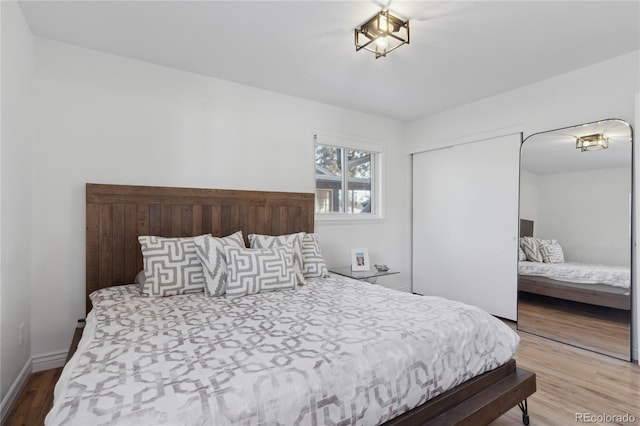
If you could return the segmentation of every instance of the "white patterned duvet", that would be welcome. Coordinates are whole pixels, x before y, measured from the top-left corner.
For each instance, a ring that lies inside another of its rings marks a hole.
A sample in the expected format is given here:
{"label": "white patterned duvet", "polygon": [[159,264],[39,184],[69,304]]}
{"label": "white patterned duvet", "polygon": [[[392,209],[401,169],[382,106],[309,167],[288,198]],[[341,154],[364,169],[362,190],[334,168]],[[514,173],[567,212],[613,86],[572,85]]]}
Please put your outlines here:
{"label": "white patterned duvet", "polygon": [[630,271],[629,267],[567,262],[554,264],[548,263],[523,261],[519,261],[519,274],[524,275],[542,276],[560,281],[570,282],[584,284],[604,284],[615,287],[626,288],[630,288]]}
{"label": "white patterned duvet", "polygon": [[92,296],[94,310],[89,314],[81,343],[56,384],[54,405],[46,419],[45,425],[292,425],[352,424],[373,425],[382,423],[473,377],[502,365],[514,356],[519,338],[507,325],[478,308],[440,298],[414,295],[333,275],[325,279],[309,279],[307,286],[231,299],[194,294],[159,298],[142,297],[136,285],[114,287],[97,291]]}

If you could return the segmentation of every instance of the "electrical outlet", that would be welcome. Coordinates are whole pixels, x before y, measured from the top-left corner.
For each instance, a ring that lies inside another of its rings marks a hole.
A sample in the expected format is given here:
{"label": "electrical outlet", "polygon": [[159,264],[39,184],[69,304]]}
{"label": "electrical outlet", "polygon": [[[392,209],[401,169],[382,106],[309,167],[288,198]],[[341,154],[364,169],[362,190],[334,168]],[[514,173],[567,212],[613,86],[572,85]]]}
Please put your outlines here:
{"label": "electrical outlet", "polygon": [[22,346],[24,342],[24,323],[21,323],[19,327],[19,336],[18,334],[19,340],[19,346]]}

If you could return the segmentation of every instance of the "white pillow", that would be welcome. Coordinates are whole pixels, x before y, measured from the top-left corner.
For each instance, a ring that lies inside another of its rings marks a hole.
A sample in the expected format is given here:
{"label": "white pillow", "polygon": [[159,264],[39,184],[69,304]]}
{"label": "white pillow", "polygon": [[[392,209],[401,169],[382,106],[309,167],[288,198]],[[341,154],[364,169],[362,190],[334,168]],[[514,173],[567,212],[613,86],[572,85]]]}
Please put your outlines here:
{"label": "white pillow", "polygon": [[228,275],[226,293],[227,297],[235,297],[253,294],[262,292],[296,288],[296,275],[293,265],[294,251],[291,245],[260,249],[249,249],[230,246],[224,246],[225,255],[227,260]]}
{"label": "white pillow", "polygon": [[225,294],[227,279],[227,263],[224,248],[226,246],[232,246],[245,248],[242,232],[239,231],[231,235],[220,238],[206,235],[199,236],[194,238],[194,243],[196,247],[196,253],[203,267],[205,283],[205,291],[208,296],[220,296]]}
{"label": "white pillow", "polygon": [[199,292],[204,290],[204,277],[202,265],[197,256],[193,237],[185,238],[168,238],[153,236],[141,236],[137,238],[141,245],[145,277],[142,287],[143,294],[163,297],[180,294]]}
{"label": "white pillow", "polygon": [[302,241],[305,235],[304,231],[299,233],[275,236],[256,234],[249,234],[248,238],[250,243],[250,248],[269,248],[286,245],[292,245],[293,251],[293,266],[295,271],[298,284],[305,284],[303,272]]}
{"label": "white pillow", "polygon": [[302,239],[301,246],[302,244],[303,274],[305,278],[320,277],[324,277],[328,276],[328,271],[320,250],[319,243],[319,236],[314,233],[305,233]]}

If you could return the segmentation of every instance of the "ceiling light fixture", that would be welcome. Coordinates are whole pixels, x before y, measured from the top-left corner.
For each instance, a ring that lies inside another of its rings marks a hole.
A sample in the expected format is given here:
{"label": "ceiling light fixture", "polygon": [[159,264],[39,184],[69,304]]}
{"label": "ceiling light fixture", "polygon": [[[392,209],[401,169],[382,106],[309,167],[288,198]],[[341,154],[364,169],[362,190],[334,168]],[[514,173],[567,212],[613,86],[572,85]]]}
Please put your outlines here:
{"label": "ceiling light fixture", "polygon": [[354,29],[356,51],[363,49],[374,53],[376,59],[383,57],[403,44],[409,44],[409,20],[404,21],[400,18],[393,15],[387,10],[382,10],[370,19],[359,28]]}
{"label": "ceiling light fixture", "polygon": [[608,144],[609,140],[601,133],[597,133],[599,134],[595,134],[579,137],[576,138],[576,149],[580,149],[581,152],[598,150],[608,148]]}

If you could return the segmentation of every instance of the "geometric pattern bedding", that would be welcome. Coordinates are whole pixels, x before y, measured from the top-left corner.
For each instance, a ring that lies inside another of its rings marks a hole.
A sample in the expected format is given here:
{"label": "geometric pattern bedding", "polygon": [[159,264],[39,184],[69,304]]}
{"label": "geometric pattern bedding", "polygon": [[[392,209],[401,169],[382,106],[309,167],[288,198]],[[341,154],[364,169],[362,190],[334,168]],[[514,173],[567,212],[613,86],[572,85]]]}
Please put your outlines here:
{"label": "geometric pattern bedding", "polygon": [[500,366],[513,357],[520,338],[504,323],[478,308],[436,297],[419,296],[332,275],[327,278],[309,278],[306,285],[296,289],[250,295],[238,298],[207,297],[202,293],[159,298],[141,296],[137,284],[101,289],[91,295],[93,305],[77,352],[66,366],[56,387],[54,406],[46,418],[45,425],[145,425],[149,424],[268,425],[380,424],[477,375]]}
{"label": "geometric pattern bedding", "polygon": [[603,284],[615,287],[626,288],[630,288],[630,271],[629,267],[579,263],[575,262],[553,263],[547,263],[519,261],[519,275],[542,276],[560,281],[584,284]]}

